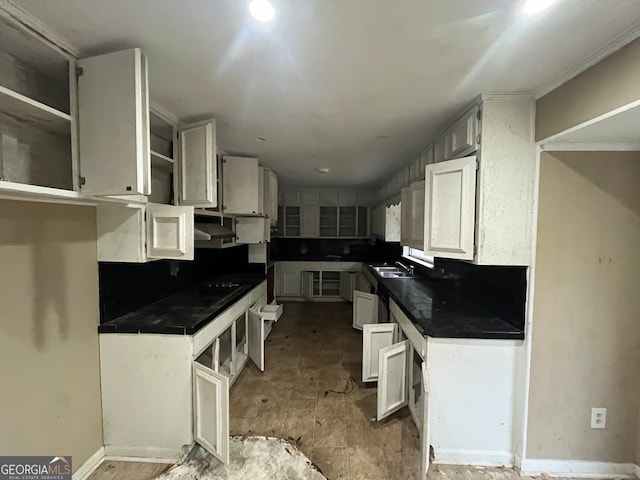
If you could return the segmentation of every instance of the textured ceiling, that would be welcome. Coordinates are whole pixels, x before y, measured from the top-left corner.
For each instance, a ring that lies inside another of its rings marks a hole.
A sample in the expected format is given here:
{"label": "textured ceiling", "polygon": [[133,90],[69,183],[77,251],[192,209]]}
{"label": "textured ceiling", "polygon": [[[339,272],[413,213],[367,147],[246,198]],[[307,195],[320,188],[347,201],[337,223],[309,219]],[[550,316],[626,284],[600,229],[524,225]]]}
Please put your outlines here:
{"label": "textured ceiling", "polygon": [[[277,20],[266,26],[251,19],[245,0],[16,0],[18,4],[62,36],[91,55],[139,45],[149,57],[151,97],[185,121],[211,116],[217,118],[219,147],[230,153],[258,156],[263,164],[276,170],[283,184],[303,186],[365,186],[380,183],[384,177],[411,159],[448,120],[480,93],[533,92],[553,81],[623,33],[640,24],[639,0],[559,0],[551,9],[532,17],[522,13],[522,0],[394,0],[273,0]],[[331,167],[329,175],[316,174],[314,167]],[[257,142],[259,135],[268,141]]]}

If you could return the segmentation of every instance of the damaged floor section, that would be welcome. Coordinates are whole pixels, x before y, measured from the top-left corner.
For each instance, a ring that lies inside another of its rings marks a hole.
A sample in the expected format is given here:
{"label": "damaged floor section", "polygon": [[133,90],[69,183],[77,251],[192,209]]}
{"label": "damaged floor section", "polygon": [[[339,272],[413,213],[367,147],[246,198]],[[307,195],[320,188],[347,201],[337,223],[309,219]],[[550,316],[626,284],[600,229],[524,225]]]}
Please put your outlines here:
{"label": "damaged floor section", "polygon": [[233,437],[230,442],[230,463],[225,466],[214,458],[201,448],[197,447],[182,465],[175,466],[156,478],[160,480],[184,480],[191,479],[214,480],[271,480],[275,479],[326,480],[309,459],[296,448],[284,440],[262,437]]}

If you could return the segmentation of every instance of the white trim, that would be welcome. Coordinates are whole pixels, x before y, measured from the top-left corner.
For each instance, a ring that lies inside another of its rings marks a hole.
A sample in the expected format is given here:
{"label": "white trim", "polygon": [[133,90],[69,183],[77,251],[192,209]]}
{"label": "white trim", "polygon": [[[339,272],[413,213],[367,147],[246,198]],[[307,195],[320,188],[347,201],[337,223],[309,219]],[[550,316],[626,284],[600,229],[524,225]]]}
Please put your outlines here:
{"label": "white trim", "polygon": [[102,462],[107,461],[132,462],[141,463],[167,464],[175,464],[176,462],[170,459],[147,458],[139,457],[134,457],[111,455],[105,455]]}
{"label": "white trim", "polygon": [[525,335],[525,346],[526,350],[525,365],[525,395],[523,407],[523,422],[521,446],[522,450],[516,454],[519,458],[521,463],[525,461],[527,448],[528,424],[529,402],[531,375],[531,361],[535,288],[536,269],[538,217],[541,163],[541,150],[538,145],[536,149],[535,166],[533,190],[533,202],[531,226],[531,250],[530,265],[528,270],[527,287]]}
{"label": "white trim", "polygon": [[10,0],[0,1],[0,12],[4,12],[5,16],[22,25],[30,32],[52,46],[60,53],[69,59],[80,58],[87,55],[79,47],[61,36],[35,17],[21,7],[17,5]]}
{"label": "white trim", "polygon": [[627,104],[612,110],[581,123],[549,136],[537,141],[537,145],[542,145],[557,139],[561,140],[564,135],[575,132],[592,125],[622,113],[626,112],[635,108],[640,107],[640,100],[636,100]]}
{"label": "white trim", "polygon": [[171,448],[154,447],[132,446],[128,446],[106,445],[104,448],[105,458],[112,459],[120,459],[124,457],[128,458],[132,461],[145,461],[149,462],[153,461],[159,463],[174,463],[180,460],[181,453]]}
{"label": "white trim", "polygon": [[510,452],[494,451],[451,449],[446,449],[436,448],[433,464],[469,465],[480,466],[490,466],[497,467],[501,466],[512,467],[514,463],[514,455]]}
{"label": "white trim", "polygon": [[475,103],[478,103],[488,101],[531,101],[536,99],[535,95],[531,93],[507,93],[503,94],[482,94],[476,97]]}
{"label": "white trim", "polygon": [[640,143],[545,143],[540,145],[542,151],[640,151]]}
{"label": "white trim", "polygon": [[104,446],[102,446],[92,455],[86,460],[84,464],[73,473],[72,478],[74,480],[84,480],[90,476],[98,467],[102,462],[104,458]]}
{"label": "white trim", "polygon": [[602,479],[627,478],[633,478],[635,477],[638,466],[631,463],[621,463],[575,460],[533,459],[526,459],[522,461],[521,476],[537,476],[543,473],[546,473],[551,476],[556,476],[578,478],[598,478]]}
{"label": "white trim", "polygon": [[581,62],[573,67],[567,70],[558,77],[537,89],[535,93],[535,98],[538,99],[544,96],[580,74],[623,47],[640,36],[640,24],[635,26],[619,35],[606,45],[594,52]]}
{"label": "white trim", "polygon": [[180,124],[179,120],[176,116],[163,106],[151,99],[149,101],[149,110],[169,123],[176,127]]}
{"label": "white trim", "polygon": [[636,477],[639,479],[640,479],[640,465],[634,465],[634,469]]}

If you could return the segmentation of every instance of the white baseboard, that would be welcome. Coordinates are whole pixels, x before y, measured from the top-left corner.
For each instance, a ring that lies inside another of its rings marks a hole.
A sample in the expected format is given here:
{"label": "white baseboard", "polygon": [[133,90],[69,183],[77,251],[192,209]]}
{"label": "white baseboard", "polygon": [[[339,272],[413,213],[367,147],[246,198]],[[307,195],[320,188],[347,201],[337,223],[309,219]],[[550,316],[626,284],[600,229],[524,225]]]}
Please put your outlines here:
{"label": "white baseboard", "polygon": [[520,454],[516,453],[514,453],[514,459],[513,466],[517,468],[517,469],[521,469],[522,462],[522,458]]}
{"label": "white baseboard", "polygon": [[634,469],[636,477],[639,479],[640,479],[640,465],[634,465]]}
{"label": "white baseboard", "polygon": [[146,461],[160,463],[176,463],[182,457],[180,452],[170,448],[154,447],[126,446],[106,445],[104,448],[104,457],[113,460]]}
{"label": "white baseboard", "polygon": [[537,476],[545,472],[552,477],[595,478],[603,479],[616,478],[635,478],[640,470],[638,466],[630,463],[618,463],[591,461],[569,460],[539,459],[523,459],[521,467],[521,475],[526,476]]}
{"label": "white baseboard", "polygon": [[435,452],[434,464],[470,465],[481,466],[503,466],[512,467],[514,463],[514,456],[512,452],[493,451],[473,450],[447,449],[437,448]]}
{"label": "white baseboard", "polygon": [[85,480],[101,463],[104,457],[104,447],[100,447],[84,464],[73,473],[72,478],[74,480]]}

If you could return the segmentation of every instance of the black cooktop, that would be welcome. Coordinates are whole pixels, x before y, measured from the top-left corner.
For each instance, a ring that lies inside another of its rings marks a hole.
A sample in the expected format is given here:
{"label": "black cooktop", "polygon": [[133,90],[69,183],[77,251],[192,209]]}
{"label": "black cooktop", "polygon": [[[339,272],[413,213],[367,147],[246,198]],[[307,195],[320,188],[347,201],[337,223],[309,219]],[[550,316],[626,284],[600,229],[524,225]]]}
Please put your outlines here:
{"label": "black cooktop", "polygon": [[99,333],[150,333],[187,335],[195,333],[246,293],[265,280],[266,275],[238,275],[219,278],[207,281],[138,309],[101,325],[97,328]]}

